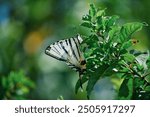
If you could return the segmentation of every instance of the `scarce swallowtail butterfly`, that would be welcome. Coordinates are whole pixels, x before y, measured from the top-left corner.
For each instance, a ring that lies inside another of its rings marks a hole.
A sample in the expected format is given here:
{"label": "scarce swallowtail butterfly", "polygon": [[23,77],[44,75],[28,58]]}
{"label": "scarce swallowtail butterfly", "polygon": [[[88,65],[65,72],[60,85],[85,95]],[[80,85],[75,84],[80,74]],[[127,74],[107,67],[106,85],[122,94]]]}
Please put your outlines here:
{"label": "scarce swallowtail butterfly", "polygon": [[86,69],[86,62],[84,58],[83,54],[80,50],[80,47],[79,47],[83,40],[80,35],[76,35],[78,36],[67,39],[58,41],[50,45],[46,48],[45,53],[46,54],[58,60],[66,62],[67,65],[72,69],[77,71],[78,73],[79,71],[80,86],[82,89],[82,83],[81,81],[83,73]]}

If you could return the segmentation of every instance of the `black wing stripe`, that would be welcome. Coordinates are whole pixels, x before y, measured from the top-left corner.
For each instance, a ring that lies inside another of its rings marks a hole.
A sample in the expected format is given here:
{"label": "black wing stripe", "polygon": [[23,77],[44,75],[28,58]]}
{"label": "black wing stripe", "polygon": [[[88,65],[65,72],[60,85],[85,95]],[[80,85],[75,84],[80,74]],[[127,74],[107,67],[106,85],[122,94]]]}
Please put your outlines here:
{"label": "black wing stripe", "polygon": [[81,43],[79,39],[77,35],[77,40],[80,45]]}
{"label": "black wing stripe", "polygon": [[78,48],[79,44],[77,44],[77,43],[73,37],[73,41],[74,40],[76,46],[77,52],[80,60],[81,56],[80,54],[79,47]]}
{"label": "black wing stripe", "polygon": [[68,53],[64,46],[62,42],[60,42],[62,48],[65,52],[67,55]]}
{"label": "black wing stripe", "polygon": [[52,48],[51,49],[51,50],[58,54],[58,52]]}
{"label": "black wing stripe", "polygon": [[57,42],[56,46],[57,44],[59,48],[62,49],[60,45],[59,46],[59,42]]}
{"label": "black wing stripe", "polygon": [[73,38],[69,39],[69,42],[71,50],[73,54],[77,61],[78,61],[78,59],[72,47],[71,39]]}
{"label": "black wing stripe", "polygon": [[75,65],[71,64],[67,65],[71,67],[77,67]]}
{"label": "black wing stripe", "polygon": [[51,54],[48,55],[58,60],[66,62],[66,60],[61,58],[59,58]]}
{"label": "black wing stripe", "polygon": [[61,55],[55,48],[51,48],[51,51],[55,52],[56,54],[61,56]]}
{"label": "black wing stripe", "polygon": [[66,40],[65,39],[66,45],[68,45],[68,41]]}
{"label": "black wing stripe", "polygon": [[45,53],[50,56],[56,59],[61,61],[65,61],[66,63],[66,60],[61,58],[57,57],[49,52],[49,50],[46,50]]}
{"label": "black wing stripe", "polygon": [[[64,40],[61,40],[54,43],[49,46],[45,49],[45,53],[50,56],[58,60],[66,62],[68,66],[72,69],[76,70],[77,71],[81,71],[81,69],[79,65],[81,63],[79,63],[82,56],[82,52],[81,54],[79,46],[82,41],[82,38],[78,35],[77,37]],[[68,60],[69,58],[69,62]]]}
{"label": "black wing stripe", "polygon": [[61,54],[54,45],[53,47],[57,52],[60,56]]}

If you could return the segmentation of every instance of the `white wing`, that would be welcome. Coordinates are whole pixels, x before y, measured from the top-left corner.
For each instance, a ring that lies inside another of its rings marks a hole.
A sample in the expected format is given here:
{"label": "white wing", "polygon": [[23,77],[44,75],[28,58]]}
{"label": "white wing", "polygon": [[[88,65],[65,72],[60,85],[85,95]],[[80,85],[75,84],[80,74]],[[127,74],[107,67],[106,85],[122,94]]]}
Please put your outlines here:
{"label": "white wing", "polygon": [[71,69],[75,68],[76,70],[79,69],[80,69],[80,63],[83,59],[84,61],[83,56],[80,50],[79,46],[83,40],[80,36],[81,35],[77,35],[77,37],[73,37],[65,40],[61,40],[54,43],[50,45],[46,48],[45,53],[50,56],[61,61],[65,61],[69,67],[73,68]]}

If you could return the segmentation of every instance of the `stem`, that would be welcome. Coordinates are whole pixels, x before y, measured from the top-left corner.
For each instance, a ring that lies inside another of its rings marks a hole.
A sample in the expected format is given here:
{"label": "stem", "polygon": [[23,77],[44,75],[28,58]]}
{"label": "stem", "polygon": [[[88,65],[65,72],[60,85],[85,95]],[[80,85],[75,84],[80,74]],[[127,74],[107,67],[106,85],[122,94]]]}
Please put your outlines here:
{"label": "stem", "polygon": [[148,73],[143,76],[142,77],[144,78],[148,76],[149,74],[150,76],[150,73]]}
{"label": "stem", "polygon": [[124,66],[128,68],[131,72],[133,75],[133,76],[136,75],[140,77],[141,78],[143,77],[139,74],[133,69],[124,61]]}
{"label": "stem", "polygon": [[[134,69],[130,68],[130,67],[124,60],[124,66],[128,68],[131,72],[134,78],[134,75],[136,75],[140,77],[142,79],[143,79],[147,76],[150,75],[150,73],[147,73],[147,74],[143,76],[137,73]],[[145,81],[149,84],[150,84],[147,80],[143,80]]]}

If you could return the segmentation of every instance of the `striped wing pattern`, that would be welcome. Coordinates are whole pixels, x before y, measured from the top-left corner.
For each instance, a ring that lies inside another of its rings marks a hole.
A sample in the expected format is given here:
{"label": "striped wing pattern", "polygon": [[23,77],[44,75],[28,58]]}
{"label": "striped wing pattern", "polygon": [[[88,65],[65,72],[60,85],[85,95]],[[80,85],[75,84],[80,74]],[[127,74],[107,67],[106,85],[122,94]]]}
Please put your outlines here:
{"label": "striped wing pattern", "polygon": [[83,61],[84,60],[83,55],[80,50],[79,46],[83,40],[80,35],[76,35],[78,36],[67,39],[58,41],[48,46],[45,51],[46,54],[58,60],[66,62],[67,65],[71,68],[77,71],[80,71],[82,66],[81,65],[81,61]]}

